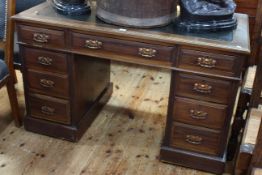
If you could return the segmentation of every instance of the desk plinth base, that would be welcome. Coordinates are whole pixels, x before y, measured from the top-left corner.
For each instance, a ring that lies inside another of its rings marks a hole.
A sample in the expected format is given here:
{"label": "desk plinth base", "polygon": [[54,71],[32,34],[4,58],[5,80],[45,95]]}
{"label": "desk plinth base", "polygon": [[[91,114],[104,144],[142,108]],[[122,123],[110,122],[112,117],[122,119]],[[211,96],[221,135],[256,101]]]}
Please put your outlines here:
{"label": "desk plinth base", "polygon": [[177,149],[164,146],[162,146],[160,152],[160,160],[167,163],[173,164],[177,164],[177,165],[186,167],[199,170],[206,171],[217,174],[223,174],[225,169],[226,160],[225,155],[223,158],[211,156],[207,156],[200,154],[194,153],[189,151],[185,151]]}
{"label": "desk plinth base", "polygon": [[79,121],[79,125],[77,126],[68,126],[60,124],[34,118],[33,118],[29,116],[25,117],[24,122],[24,126],[25,130],[49,136],[74,142],[78,141],[92,123],[103,107],[108,101],[110,98],[113,91],[113,85],[114,84],[110,83],[101,94],[94,103],[92,107],[86,113],[83,118]]}

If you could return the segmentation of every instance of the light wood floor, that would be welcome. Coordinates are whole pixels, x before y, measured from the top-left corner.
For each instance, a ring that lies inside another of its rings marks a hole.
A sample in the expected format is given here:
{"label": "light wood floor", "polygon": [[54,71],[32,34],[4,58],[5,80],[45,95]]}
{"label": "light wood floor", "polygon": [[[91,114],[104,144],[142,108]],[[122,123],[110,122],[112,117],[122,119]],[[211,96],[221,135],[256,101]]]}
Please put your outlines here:
{"label": "light wood floor", "polygon": [[[49,174],[64,175],[78,175],[82,174],[91,175],[208,175],[205,173],[159,162],[159,151],[161,140],[163,136],[166,116],[168,96],[168,91],[170,83],[170,72],[166,70],[161,70],[139,67],[127,64],[113,64],[111,74],[111,78],[114,85],[114,92],[109,102],[104,108],[92,125],[78,143],[72,143],[28,132],[21,128],[16,128],[11,120],[9,104],[5,87],[0,92],[0,175],[45,175]],[[18,74],[18,83],[17,88],[19,96],[19,101],[22,111],[24,108],[24,104],[21,74]]]}

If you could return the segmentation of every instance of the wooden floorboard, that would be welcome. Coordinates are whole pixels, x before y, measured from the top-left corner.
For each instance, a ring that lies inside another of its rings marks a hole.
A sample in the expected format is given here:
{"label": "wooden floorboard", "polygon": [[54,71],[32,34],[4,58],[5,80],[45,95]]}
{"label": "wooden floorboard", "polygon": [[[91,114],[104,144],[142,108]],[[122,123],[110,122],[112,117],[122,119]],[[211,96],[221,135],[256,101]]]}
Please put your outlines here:
{"label": "wooden floorboard", "polygon": [[[170,72],[167,70],[139,67],[129,64],[121,64],[113,63],[111,73],[111,78],[114,85],[114,92],[109,102],[103,109],[92,125],[78,143],[72,143],[28,132],[21,128],[16,128],[10,118],[10,110],[6,90],[4,88],[0,90],[0,151],[0,175],[44,175],[48,174],[63,175],[78,175],[82,174],[91,175],[207,175],[207,173],[159,162],[159,152],[161,140],[163,137],[166,117],[168,96],[170,83]],[[19,73],[17,89],[19,96],[19,101],[22,111],[24,108],[23,92],[21,75]]]}
{"label": "wooden floorboard", "polygon": [[253,169],[253,170],[251,174],[252,175],[262,175],[262,169],[260,168],[257,168]]}

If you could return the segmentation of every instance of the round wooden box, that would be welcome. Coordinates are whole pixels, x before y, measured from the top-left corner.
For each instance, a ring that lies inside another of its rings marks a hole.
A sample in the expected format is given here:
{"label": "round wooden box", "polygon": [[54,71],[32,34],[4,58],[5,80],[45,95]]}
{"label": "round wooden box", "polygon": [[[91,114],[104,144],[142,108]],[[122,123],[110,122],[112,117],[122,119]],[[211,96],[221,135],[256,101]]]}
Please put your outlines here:
{"label": "round wooden box", "polygon": [[97,17],[106,22],[118,25],[125,26],[142,28],[146,28],[166,25],[171,22],[171,21],[175,16],[177,0],[97,0]]}

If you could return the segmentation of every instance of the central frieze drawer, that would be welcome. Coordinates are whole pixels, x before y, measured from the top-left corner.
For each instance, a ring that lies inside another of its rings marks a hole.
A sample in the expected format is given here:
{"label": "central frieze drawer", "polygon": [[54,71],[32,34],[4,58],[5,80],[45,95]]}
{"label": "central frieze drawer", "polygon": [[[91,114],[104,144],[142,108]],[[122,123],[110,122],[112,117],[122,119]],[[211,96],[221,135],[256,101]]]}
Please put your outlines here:
{"label": "central frieze drawer", "polygon": [[25,47],[21,50],[23,50],[23,57],[25,62],[25,66],[30,69],[34,69],[44,71],[53,72],[62,73],[66,74],[67,70],[67,55],[63,53],[37,49],[31,48],[25,48]]}
{"label": "central frieze drawer", "polygon": [[18,26],[18,34],[19,38],[18,39],[19,41],[27,44],[34,45],[42,47],[57,48],[62,48],[64,49],[66,45],[65,44],[65,32],[62,30],[48,29],[41,27],[40,28],[31,26],[19,25]]}
{"label": "central frieze drawer", "polygon": [[181,122],[187,124],[193,125],[200,126],[213,129],[221,129],[224,127],[227,114],[228,107],[226,105],[222,105],[195,100],[183,98],[176,97],[175,99],[173,111],[173,117],[174,121]]}
{"label": "central frieze drawer", "polygon": [[190,74],[178,73],[176,74],[175,83],[175,94],[176,96],[185,97],[212,102],[224,104],[229,104],[230,100],[231,100],[230,96],[235,92],[234,85],[235,84],[230,81],[222,80],[218,79],[214,79],[206,77],[198,76]]}
{"label": "central frieze drawer", "polygon": [[29,103],[31,116],[37,118],[48,120],[65,124],[70,124],[71,119],[70,118],[70,106],[69,101],[45,96],[41,95],[36,95],[31,94],[29,97]]}
{"label": "central frieze drawer", "polygon": [[42,72],[40,72],[32,70],[28,70],[27,77],[28,82],[30,90],[35,92],[53,96],[58,97],[64,98],[69,97],[69,89],[68,76],[64,75],[54,74],[50,74]]}
{"label": "central frieze drawer", "polygon": [[220,155],[220,149],[221,133],[219,132],[213,131],[206,129],[200,129],[192,127],[192,126],[180,124],[178,123],[174,123],[173,125],[171,142],[171,146],[180,149],[193,151],[201,153],[204,153],[212,155]]}
{"label": "central frieze drawer", "polygon": [[180,52],[179,57],[177,60],[178,67],[180,68],[203,72],[214,74],[218,74],[228,76],[239,76],[242,69],[241,69],[243,65],[244,59],[242,59],[238,57],[221,53],[213,53],[195,50],[188,49],[184,48],[181,48]]}
{"label": "central frieze drawer", "polygon": [[125,41],[117,39],[111,38],[107,38],[103,37],[77,33],[72,33],[73,43],[72,41],[72,46],[74,50],[79,50],[94,51],[106,53],[111,53],[125,56],[131,56],[141,58],[159,60],[167,61],[171,61],[173,56],[174,47],[169,46],[165,46],[150,44],[143,43],[125,40]]}

